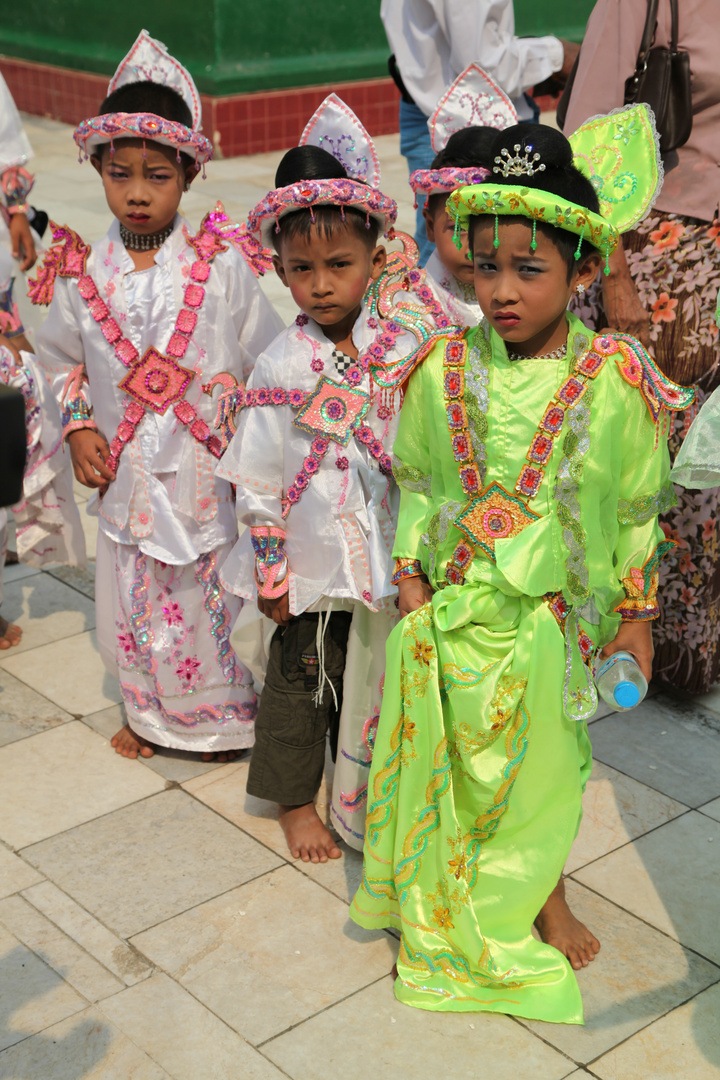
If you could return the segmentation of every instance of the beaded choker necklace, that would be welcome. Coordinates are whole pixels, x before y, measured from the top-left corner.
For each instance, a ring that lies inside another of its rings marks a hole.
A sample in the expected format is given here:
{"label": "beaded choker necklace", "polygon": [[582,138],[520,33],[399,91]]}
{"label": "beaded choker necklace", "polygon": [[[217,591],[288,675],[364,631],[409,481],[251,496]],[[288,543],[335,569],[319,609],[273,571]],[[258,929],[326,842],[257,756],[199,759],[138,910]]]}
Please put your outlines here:
{"label": "beaded choker necklace", "polygon": [[547,359],[563,359],[567,354],[567,347],[566,344],[548,353],[539,355],[521,355],[507,350],[508,359],[512,361],[518,361],[534,359],[538,360]]}
{"label": "beaded choker necklace", "polygon": [[133,232],[121,223],[119,223],[120,233],[122,241],[126,249],[137,251],[145,251],[154,250],[160,248],[173,232],[174,226],[173,222],[158,232],[151,234],[141,234]]}

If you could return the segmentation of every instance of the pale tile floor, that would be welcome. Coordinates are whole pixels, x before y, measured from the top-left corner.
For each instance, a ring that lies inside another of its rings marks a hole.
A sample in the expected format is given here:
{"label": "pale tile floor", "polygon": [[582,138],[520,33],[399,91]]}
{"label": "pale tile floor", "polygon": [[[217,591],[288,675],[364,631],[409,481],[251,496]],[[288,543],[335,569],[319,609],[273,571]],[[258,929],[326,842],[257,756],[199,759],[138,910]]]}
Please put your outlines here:
{"label": "pale tile floor", "polygon": [[[505,1016],[427,1014],[397,1004],[388,974],[398,945],[394,936],[361,931],[348,920],[347,905],[359,879],[360,859],[354,852],[323,868],[289,862],[271,806],[245,796],[246,760],[220,766],[165,752],[144,763],[118,759],[106,743],[121,721],[118,686],[103,670],[95,643],[92,575],[60,568],[48,573],[15,566],[7,569],[4,612],[24,626],[23,646],[0,658],[0,1076],[8,1080],[244,1080],[429,1079],[556,1080],[594,1076],[603,1080],[707,1080],[720,1077],[720,690],[693,702],[656,695],[629,718],[606,716],[591,724],[597,767],[587,789],[583,824],[568,863],[571,903],[604,941],[599,959],[580,975],[587,1020],[585,1028],[516,1021]],[[37,154],[35,202],[92,241],[104,233],[108,218],[98,180],[88,164],[78,167],[68,127],[30,117],[26,124]],[[193,224],[216,197],[237,217],[267,190],[279,155],[216,162],[186,199]],[[412,213],[396,137],[379,139],[386,190],[402,200],[401,225],[412,226]],[[277,279],[264,285],[288,318],[294,311]],[[95,521],[84,515],[91,548]]]}

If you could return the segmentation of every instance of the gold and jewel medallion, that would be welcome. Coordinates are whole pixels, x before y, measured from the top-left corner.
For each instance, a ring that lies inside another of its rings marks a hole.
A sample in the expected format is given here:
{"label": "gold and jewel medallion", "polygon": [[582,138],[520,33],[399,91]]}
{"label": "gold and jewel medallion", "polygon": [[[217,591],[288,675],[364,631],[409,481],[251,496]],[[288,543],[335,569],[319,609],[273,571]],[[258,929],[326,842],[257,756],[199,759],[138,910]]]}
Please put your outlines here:
{"label": "gold and jewel medallion", "polygon": [[540,516],[528,508],[522,499],[507,492],[500,484],[493,482],[479,495],[472,499],[455,519],[454,524],[460,529],[494,561],[495,555],[495,545],[498,540],[515,537]]}
{"label": "gold and jewel medallion", "polygon": [[326,376],[321,376],[315,390],[299,411],[293,422],[299,428],[314,436],[329,438],[343,446],[347,445],[354,429],[366,414],[370,403],[370,398],[364,391],[339,384]]}
{"label": "gold and jewel medallion", "polygon": [[134,363],[126,376],[119,384],[120,388],[142,406],[162,415],[166,412],[169,407],[181,399],[194,376],[194,372],[183,367],[174,360],[162,355],[158,350],[151,346],[139,360]]}

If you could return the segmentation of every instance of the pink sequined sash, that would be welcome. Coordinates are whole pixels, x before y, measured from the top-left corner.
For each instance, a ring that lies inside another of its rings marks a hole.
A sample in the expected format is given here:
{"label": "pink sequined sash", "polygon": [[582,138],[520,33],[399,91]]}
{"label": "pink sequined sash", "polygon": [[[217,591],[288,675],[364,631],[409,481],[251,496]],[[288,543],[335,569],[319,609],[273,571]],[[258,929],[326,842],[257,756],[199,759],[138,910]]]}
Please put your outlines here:
{"label": "pink sequined sash", "polygon": [[119,325],[104,302],[92,277],[84,271],[78,280],[78,290],[104,337],[128,372],[118,385],[130,396],[124,415],[110,444],[110,456],[105,464],[116,473],[122,452],[130,441],[148,409],[163,416],[172,405],[176,418],[187,427],[194,438],[205,446],[218,459],[223,453],[223,444],[184,396],[195,378],[195,372],[178,363],[184,357],[197,323],[198,313],[204,301],[212,261],[218,253],[228,248],[208,226],[209,214],[204,220],[197,235],[186,239],[197,255],[191,267],[190,280],[184,291],[184,300],[164,355],[151,345],[141,357],[130,340],[122,335]]}

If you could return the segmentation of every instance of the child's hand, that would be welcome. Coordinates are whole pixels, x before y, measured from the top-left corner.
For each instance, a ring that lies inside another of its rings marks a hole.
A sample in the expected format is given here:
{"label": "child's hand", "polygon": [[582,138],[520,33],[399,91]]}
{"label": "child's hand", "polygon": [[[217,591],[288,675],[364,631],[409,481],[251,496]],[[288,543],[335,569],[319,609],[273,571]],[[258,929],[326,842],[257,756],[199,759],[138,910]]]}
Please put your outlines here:
{"label": "child's hand", "polygon": [[652,673],[652,661],[654,653],[654,648],[652,638],[652,626],[650,621],[640,621],[636,622],[622,622],[615,638],[602,649],[600,656],[604,659],[619,651],[628,651],[634,655],[645,678],[649,684]]}
{"label": "child's hand", "polygon": [[398,585],[398,605],[400,616],[403,617],[423,606],[431,599],[434,591],[425,576],[419,576],[401,579]]}
{"label": "child's hand", "polygon": [[12,256],[20,262],[20,270],[25,271],[31,268],[35,263],[37,256],[33,237],[26,214],[17,213],[11,216],[9,229],[12,245]]}
{"label": "child's hand", "polygon": [[115,477],[105,463],[110,454],[110,450],[106,441],[97,431],[87,428],[83,428],[70,433],[67,438],[76,479],[84,485],[93,488],[100,488],[102,495]]}
{"label": "child's hand", "polygon": [[263,597],[258,594],[257,601],[257,605],[261,613],[272,620],[279,626],[284,627],[288,625],[290,621],[289,602],[289,593],[287,592],[281,596],[273,599]]}

